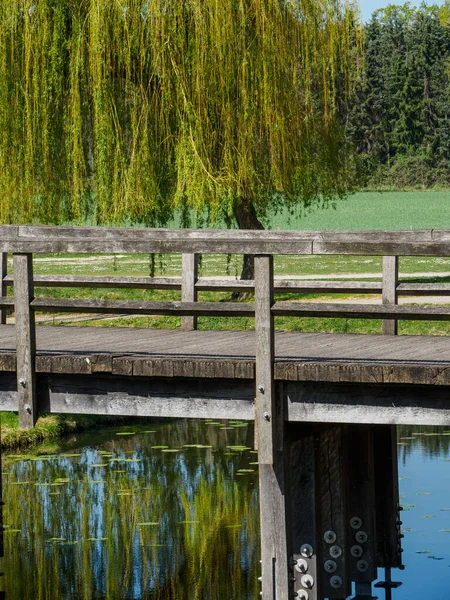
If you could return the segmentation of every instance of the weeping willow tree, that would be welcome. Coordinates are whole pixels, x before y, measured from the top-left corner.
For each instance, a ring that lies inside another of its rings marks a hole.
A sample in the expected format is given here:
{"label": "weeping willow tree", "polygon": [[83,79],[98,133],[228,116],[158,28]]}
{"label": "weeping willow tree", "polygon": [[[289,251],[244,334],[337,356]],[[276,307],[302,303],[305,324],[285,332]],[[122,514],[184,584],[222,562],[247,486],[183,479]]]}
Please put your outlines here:
{"label": "weeping willow tree", "polygon": [[184,215],[205,215],[209,224],[224,218],[242,228],[258,228],[269,207],[308,205],[344,195],[353,181],[354,163],[344,137],[339,108],[350,91],[359,60],[359,28],[354,9],[338,0],[1,0],[0,9],[0,221],[12,223],[59,223],[63,222],[158,225],[166,223],[176,208]]}

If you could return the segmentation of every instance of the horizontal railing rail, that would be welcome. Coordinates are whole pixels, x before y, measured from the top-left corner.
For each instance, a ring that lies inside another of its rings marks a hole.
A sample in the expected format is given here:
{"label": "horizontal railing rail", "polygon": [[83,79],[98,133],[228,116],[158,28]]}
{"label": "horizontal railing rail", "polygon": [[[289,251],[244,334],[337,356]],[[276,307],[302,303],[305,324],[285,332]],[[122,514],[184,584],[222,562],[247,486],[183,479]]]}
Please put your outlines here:
{"label": "horizontal railing rail", "polygon": [[[34,275],[33,280],[35,287],[130,289],[182,290],[182,278],[177,276],[160,277],[140,276],[86,276],[64,275]],[[372,281],[355,281],[299,280],[274,277],[274,292],[283,293],[310,294],[314,293],[333,294],[381,294],[383,289],[382,282]],[[254,280],[224,279],[217,277],[199,277],[195,284],[195,289],[200,291],[235,292],[246,291],[253,291],[255,286]],[[396,290],[398,295],[429,296],[450,295],[450,283],[397,283]],[[3,286],[8,287],[14,287],[14,276],[6,275],[3,279]],[[439,279],[439,273],[434,276]]]}
{"label": "horizontal railing rail", "polygon": [[[334,317],[368,319],[381,319],[383,334],[397,334],[397,320],[450,320],[450,306],[436,306],[398,305],[398,297],[407,295],[424,296],[450,295],[450,283],[440,282],[418,283],[398,280],[398,256],[450,256],[450,230],[344,232],[340,231],[303,231],[179,230],[160,229],[17,226],[0,226],[0,322],[6,323],[6,310],[15,311],[17,373],[21,427],[33,426],[36,418],[35,369],[35,312],[181,316],[183,330],[196,330],[198,317],[254,317],[256,334],[256,389],[258,433],[264,440],[263,460],[271,461],[271,424],[261,416],[274,410],[272,393],[274,361],[274,317]],[[35,275],[33,271],[33,254],[86,253],[92,254],[143,253],[178,253],[182,255],[182,277],[54,275]],[[382,281],[316,281],[273,276],[273,256],[284,255],[354,255],[383,257]],[[165,301],[35,297],[35,287],[136,289],[141,290],[181,290],[181,301]],[[245,281],[229,278],[200,277],[198,271],[198,259],[200,254],[251,254],[255,256],[255,280]],[[274,293],[311,294],[381,294],[382,304],[347,302],[275,301]],[[198,301],[198,293],[206,291],[235,292],[254,292],[255,302],[212,302]],[[8,253],[13,255],[13,274],[7,273]],[[13,295],[7,296],[8,287],[13,287]]]}
{"label": "horizontal railing rail", "polygon": [[89,227],[21,226],[0,226],[0,252],[31,253],[56,253],[60,252],[99,253],[117,252],[142,253],[154,252],[159,253],[255,254],[274,255],[278,254],[297,255],[326,254],[388,256],[392,255],[409,256],[415,255],[428,256],[450,256],[450,230],[378,231],[270,231],[187,229],[113,228]]}

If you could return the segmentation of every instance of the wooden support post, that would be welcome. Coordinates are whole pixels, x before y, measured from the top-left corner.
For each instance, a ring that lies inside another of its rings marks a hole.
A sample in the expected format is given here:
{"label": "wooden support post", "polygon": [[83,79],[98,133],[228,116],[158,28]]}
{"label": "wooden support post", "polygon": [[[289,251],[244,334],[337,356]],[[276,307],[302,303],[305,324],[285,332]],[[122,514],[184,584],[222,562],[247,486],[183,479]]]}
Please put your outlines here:
{"label": "wooden support post", "polygon": [[[7,289],[5,284],[4,279],[7,274],[7,259],[8,255],[5,251],[0,254],[0,297],[5,297],[7,294]],[[6,322],[7,310],[0,310],[0,324],[5,324]]]}
{"label": "wooden support post", "polygon": [[[198,254],[182,254],[182,302],[197,302],[197,291],[195,285],[198,278]],[[181,327],[183,331],[191,331],[197,329],[197,316],[183,316],[181,319]]]}
{"label": "wooden support post", "polygon": [[263,600],[285,600],[290,597],[289,590],[288,556],[286,522],[285,472],[283,445],[284,445],[283,397],[281,386],[276,387],[274,380],[274,324],[271,309],[273,302],[273,256],[256,256],[255,261],[256,377],[255,408],[255,418],[256,442],[259,458],[260,511],[261,519],[262,595]]}
{"label": "wooden support post", "polygon": [[14,254],[13,258],[14,272],[15,316],[16,338],[17,373],[17,385],[19,401],[19,426],[23,429],[33,428],[37,419],[36,402],[35,363],[36,346],[35,337],[35,323],[34,312],[30,310],[30,304],[34,297],[32,254]]}
{"label": "wooden support post", "polygon": [[273,464],[276,441],[274,439],[277,431],[274,411],[276,407],[274,373],[274,321],[271,311],[273,303],[273,256],[256,256],[255,261],[255,319],[256,341],[256,398],[255,419],[256,439],[260,464]]}
{"label": "wooden support post", "polygon": [[[383,271],[382,294],[382,303],[385,305],[396,305],[398,300],[397,288],[398,280],[398,256],[383,256]],[[398,331],[398,322],[394,319],[384,319],[382,322],[382,333],[386,335],[397,335]]]}

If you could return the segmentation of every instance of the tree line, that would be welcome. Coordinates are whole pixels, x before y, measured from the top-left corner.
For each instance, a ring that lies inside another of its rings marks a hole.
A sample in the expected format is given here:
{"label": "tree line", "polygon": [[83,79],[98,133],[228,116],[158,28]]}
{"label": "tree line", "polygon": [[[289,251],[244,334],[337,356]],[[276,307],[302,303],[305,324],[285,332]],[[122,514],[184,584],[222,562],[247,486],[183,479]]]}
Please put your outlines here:
{"label": "tree line", "polygon": [[401,6],[391,5],[375,12],[365,27],[364,44],[364,65],[358,86],[346,113],[348,135],[355,145],[360,158],[360,166],[363,185],[373,188],[386,186],[405,187],[450,185],[450,24],[448,4],[443,7],[423,5],[417,9],[405,4]]}

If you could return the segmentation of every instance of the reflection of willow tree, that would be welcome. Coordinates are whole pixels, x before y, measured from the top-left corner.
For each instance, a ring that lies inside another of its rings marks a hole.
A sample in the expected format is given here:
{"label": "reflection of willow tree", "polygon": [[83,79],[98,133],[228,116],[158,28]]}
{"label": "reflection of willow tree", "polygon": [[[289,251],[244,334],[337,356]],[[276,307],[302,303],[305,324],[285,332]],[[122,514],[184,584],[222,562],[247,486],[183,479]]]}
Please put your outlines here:
{"label": "reflection of willow tree", "polygon": [[[92,464],[108,463],[112,457],[87,448],[80,457],[19,461],[11,465],[7,484],[6,522],[10,529],[22,531],[7,533],[7,597],[25,600],[63,600],[71,598],[121,600],[125,598],[198,600],[242,600],[256,595],[259,546],[257,493],[252,482],[255,475],[233,476],[241,461],[241,455],[225,456],[215,443],[213,449],[186,449],[179,453],[163,454],[150,446],[165,444],[170,446],[205,442],[204,425],[183,422],[158,428],[158,433],[111,441],[102,447],[113,454],[113,462],[107,467],[93,467]],[[219,437],[224,447],[224,436],[233,436],[232,444],[245,443],[246,431],[243,427],[232,432],[212,430],[212,437]],[[15,481],[28,482],[14,486]]]}
{"label": "reflection of willow tree", "polygon": [[[438,457],[449,456],[450,452],[450,429],[436,426],[426,426],[422,427],[410,426],[397,426],[397,435],[399,443],[405,443],[405,445],[399,446],[398,452],[399,456],[399,460],[405,462],[407,457],[414,451],[421,448],[423,455],[431,457]],[[400,438],[412,438],[414,439],[403,440]]]}

